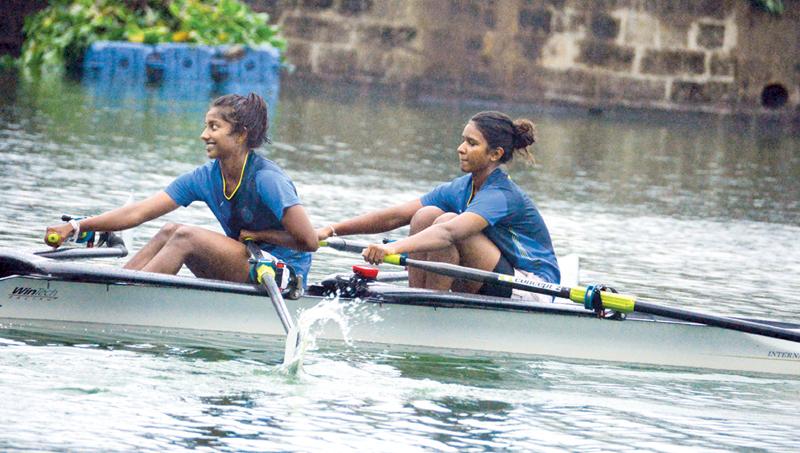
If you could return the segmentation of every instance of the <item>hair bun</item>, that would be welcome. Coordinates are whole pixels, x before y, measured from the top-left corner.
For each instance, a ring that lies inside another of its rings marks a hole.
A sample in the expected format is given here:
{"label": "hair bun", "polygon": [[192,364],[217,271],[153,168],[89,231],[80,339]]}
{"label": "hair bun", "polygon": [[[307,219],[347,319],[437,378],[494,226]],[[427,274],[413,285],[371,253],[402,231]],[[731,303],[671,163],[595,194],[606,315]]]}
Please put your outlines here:
{"label": "hair bun", "polygon": [[513,128],[514,132],[513,139],[513,148],[516,149],[526,148],[536,142],[536,134],[537,134],[535,125],[532,121],[525,119],[518,119],[513,121]]}

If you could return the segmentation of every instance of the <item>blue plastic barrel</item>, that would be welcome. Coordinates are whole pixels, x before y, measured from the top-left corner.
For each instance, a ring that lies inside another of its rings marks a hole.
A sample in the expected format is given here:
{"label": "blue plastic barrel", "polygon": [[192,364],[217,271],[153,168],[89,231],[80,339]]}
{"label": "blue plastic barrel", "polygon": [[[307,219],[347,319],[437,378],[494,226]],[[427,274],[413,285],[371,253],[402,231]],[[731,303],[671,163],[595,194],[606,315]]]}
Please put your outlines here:
{"label": "blue plastic barrel", "polygon": [[95,42],[87,50],[84,56],[83,65],[83,78],[91,80],[96,80],[107,79],[111,77],[111,65],[113,49],[112,43],[104,42]]}
{"label": "blue plastic barrel", "polygon": [[265,83],[270,85],[279,81],[280,55],[278,50],[268,46],[252,48],[237,46],[221,46],[217,47],[180,43],[165,43],[154,46],[136,43],[103,41],[92,44],[85,54],[83,66],[85,80],[115,79],[140,83],[159,84],[176,81],[223,84],[228,82],[243,83]]}
{"label": "blue plastic barrel", "polygon": [[125,79],[133,81],[143,81],[145,74],[145,61],[148,54],[152,52],[152,46],[137,43],[119,42],[113,42],[112,62],[112,77],[115,79]]}
{"label": "blue plastic barrel", "polygon": [[281,66],[280,57],[280,53],[277,48],[269,47],[265,47],[259,48],[259,54],[261,58],[262,82],[269,84],[277,83],[279,76]]}
{"label": "blue plastic barrel", "polygon": [[84,57],[83,65],[84,77],[91,80],[98,80],[110,78],[138,81],[144,78],[145,72],[145,60],[148,54],[152,52],[152,46],[135,43],[108,41],[100,41],[94,43],[88,48]]}
{"label": "blue plastic barrel", "polygon": [[263,74],[262,61],[260,52],[249,48],[245,48],[244,53],[241,57],[235,60],[231,61],[233,79],[241,83],[250,83],[263,81]]}
{"label": "blue plastic barrel", "polygon": [[219,46],[212,62],[212,79],[218,83],[229,82],[250,83],[269,83],[277,78],[280,67],[279,51],[271,47],[258,47],[252,48],[237,46]]}
{"label": "blue plastic barrel", "polygon": [[151,67],[163,66],[163,80],[168,81],[176,80],[199,81],[203,81],[210,80],[210,61],[214,53],[213,48],[207,46],[197,45],[190,45],[178,43],[166,43],[155,46],[154,52],[161,57],[156,63],[155,58],[151,58],[154,62]]}

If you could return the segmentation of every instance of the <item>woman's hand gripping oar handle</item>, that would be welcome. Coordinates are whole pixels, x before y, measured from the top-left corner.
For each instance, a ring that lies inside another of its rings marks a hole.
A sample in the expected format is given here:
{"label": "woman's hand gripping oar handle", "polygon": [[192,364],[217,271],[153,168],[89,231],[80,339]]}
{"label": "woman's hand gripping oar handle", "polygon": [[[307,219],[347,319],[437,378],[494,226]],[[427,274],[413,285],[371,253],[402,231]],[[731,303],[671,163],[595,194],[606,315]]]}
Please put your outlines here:
{"label": "woman's hand gripping oar handle", "polygon": [[252,265],[255,266],[255,274],[257,279],[257,283],[265,289],[268,294],[287,335],[284,354],[284,364],[289,364],[295,354],[295,351],[300,341],[299,332],[296,327],[287,308],[280,289],[275,280],[275,276],[274,259],[265,258],[264,253],[251,238],[245,238],[244,243],[248,251]]}
{"label": "woman's hand gripping oar handle", "polygon": [[64,228],[67,224],[50,227],[46,230],[45,243],[54,248],[59,248],[64,242],[82,243],[90,247],[94,246],[95,236],[95,231],[81,231],[80,221],[83,217],[74,217],[67,215],[62,215],[61,220],[68,223],[71,230],[64,235]]}

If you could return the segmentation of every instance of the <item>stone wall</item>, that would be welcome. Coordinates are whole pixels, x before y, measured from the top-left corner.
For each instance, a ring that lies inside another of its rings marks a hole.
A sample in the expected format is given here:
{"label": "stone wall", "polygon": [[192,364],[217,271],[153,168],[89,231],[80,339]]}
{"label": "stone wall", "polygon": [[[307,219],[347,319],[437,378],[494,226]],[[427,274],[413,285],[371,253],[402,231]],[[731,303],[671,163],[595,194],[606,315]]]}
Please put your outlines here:
{"label": "stone wall", "polygon": [[289,43],[287,57],[297,67],[296,76],[395,86],[415,96],[448,96],[586,106],[595,110],[619,106],[724,113],[758,113],[794,117],[800,116],[800,0],[784,0],[786,12],[778,17],[753,8],[748,0],[249,0],[254,9],[270,12],[274,21],[282,26]]}
{"label": "stone wall", "polygon": [[0,37],[0,55],[8,54],[17,57],[23,42],[23,30],[24,20],[27,15],[34,13],[47,5],[47,0],[0,0]]}

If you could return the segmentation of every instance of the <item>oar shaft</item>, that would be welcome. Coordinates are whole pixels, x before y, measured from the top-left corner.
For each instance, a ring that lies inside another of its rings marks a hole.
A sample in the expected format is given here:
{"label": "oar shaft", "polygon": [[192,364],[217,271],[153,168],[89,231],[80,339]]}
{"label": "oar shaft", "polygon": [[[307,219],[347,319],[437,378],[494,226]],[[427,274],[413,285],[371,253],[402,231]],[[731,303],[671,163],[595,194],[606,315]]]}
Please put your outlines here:
{"label": "oar shaft", "polygon": [[660,316],[692,322],[733,330],[775,338],[796,342],[800,342],[800,332],[792,330],[745,320],[737,319],[714,315],[695,312],[678,308],[670,307],[638,301],[635,307],[635,311]]}
{"label": "oar shaft", "polygon": [[[287,334],[291,332],[296,332],[295,326],[287,308],[280,289],[274,279],[274,271],[270,274],[269,267],[265,264],[257,264],[256,272],[259,277],[260,285],[266,290],[282,324]],[[252,259],[257,260],[262,257],[262,251],[254,241],[249,240],[245,242],[248,251]]]}
{"label": "oar shaft", "polygon": [[47,258],[60,260],[75,259],[101,258],[112,257],[125,257],[128,253],[127,249],[124,247],[80,248],[60,249],[40,251],[33,254]]}
{"label": "oar shaft", "polygon": [[[584,303],[586,288],[580,287],[571,288],[545,282],[538,281],[445,263],[415,260],[399,255],[390,255],[384,258],[386,263],[404,266],[408,265],[431,272],[452,277],[472,280],[512,287],[518,289],[568,299],[578,303]],[[601,298],[604,307],[625,313],[633,311],[635,300],[633,296],[609,292],[601,290]],[[358,253],[369,245],[364,242],[343,239],[336,236],[320,242],[320,246],[327,246],[337,250]]]}
{"label": "oar shaft", "polygon": [[[270,299],[287,334],[295,328],[293,321],[289,313],[282,296],[281,291],[274,279],[275,278],[263,278],[261,284],[266,288],[270,295]],[[273,297],[273,295],[278,295],[278,297]]]}
{"label": "oar shaft", "polygon": [[514,288],[531,291],[557,297],[569,298],[569,289],[561,286],[548,283],[522,279],[477,269],[468,268],[468,270],[461,266],[445,263],[438,263],[418,260],[407,258],[397,255],[386,256],[385,262],[392,264],[412,266],[424,270],[456,278],[466,279],[495,284],[499,283]]}
{"label": "oar shaft", "polygon": [[[633,296],[601,291],[603,307],[627,313],[634,311],[717,327],[791,341],[800,342],[800,332],[748,321],[713,315],[638,301]],[[506,276],[475,269],[465,270],[463,267],[446,263],[434,263],[395,256],[388,257],[387,262],[394,264],[404,264],[440,274],[458,278],[464,278],[497,284],[506,284],[514,288],[569,299],[578,303],[584,303],[586,288],[579,287],[569,288],[544,282],[538,282],[511,276]]]}
{"label": "oar shaft", "polygon": [[362,250],[368,246],[368,244],[364,242],[340,238],[341,237],[332,237],[319,242],[319,245],[323,247],[329,247],[341,251],[356,253],[361,253]]}
{"label": "oar shaft", "polygon": [[[638,301],[634,296],[615,293],[607,291],[600,291],[602,307],[625,313],[636,312],[644,313],[732,330],[796,342],[800,342],[800,332],[761,323],[696,312]],[[568,287],[506,275],[445,263],[423,261],[410,259],[400,255],[389,255],[384,258],[385,262],[397,265],[407,265],[431,272],[452,277],[480,281],[563,298],[583,304],[587,295],[587,287]],[[347,241],[340,238],[331,238],[327,241],[323,241],[319,244],[339,250],[360,253],[368,244],[355,241]]]}

